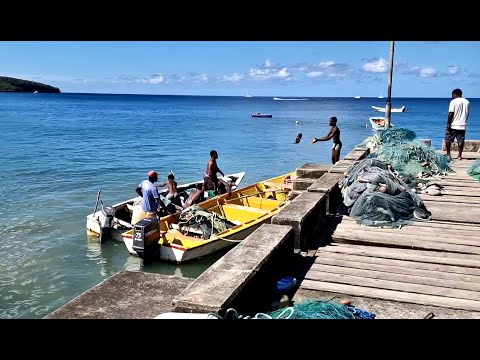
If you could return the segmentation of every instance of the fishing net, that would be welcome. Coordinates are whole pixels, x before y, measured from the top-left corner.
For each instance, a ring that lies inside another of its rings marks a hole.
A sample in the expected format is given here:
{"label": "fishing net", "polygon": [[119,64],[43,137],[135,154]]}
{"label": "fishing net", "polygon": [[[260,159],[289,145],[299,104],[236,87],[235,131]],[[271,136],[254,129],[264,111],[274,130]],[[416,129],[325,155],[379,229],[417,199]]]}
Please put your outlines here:
{"label": "fishing net", "polygon": [[231,308],[227,310],[224,317],[222,317],[216,313],[210,313],[208,318],[229,319],[374,319],[376,315],[375,314],[362,309],[360,309],[350,305],[343,305],[328,301],[313,299],[308,299],[294,304],[294,306],[283,308],[267,313],[258,313],[252,317],[239,315],[235,309]]}
{"label": "fishing net", "polygon": [[448,166],[449,160],[443,155],[438,154],[429,146],[423,142],[416,139],[416,135],[413,131],[403,128],[397,129],[387,129],[379,132],[373,136],[366,139],[363,144],[370,148],[370,152],[375,155],[378,159],[390,164],[400,173],[405,174],[416,174],[441,175],[455,172]]}
{"label": "fishing net", "polygon": [[467,171],[468,175],[472,176],[475,180],[480,181],[480,159],[477,159],[472,166],[467,169]]}
{"label": "fishing net", "polygon": [[286,309],[279,309],[269,313],[270,317],[275,319],[284,318],[287,314],[289,319],[375,319],[375,314],[366,311],[349,305],[343,305],[330,301],[325,301],[313,299],[308,299],[294,305],[291,312],[286,311]]}
{"label": "fishing net", "polygon": [[195,233],[202,234],[202,239],[209,239],[211,236],[236,226],[234,223],[226,219],[220,215],[212,211],[208,211],[197,205],[193,205],[182,212],[179,219],[178,225],[181,232],[186,235],[187,234]]}
{"label": "fishing net", "polygon": [[393,169],[391,165],[374,158],[367,158],[360,161],[349,168],[342,182],[342,191],[343,204],[346,209],[346,213],[361,225],[370,226],[396,227],[407,224],[415,217],[421,219],[431,219],[431,214],[426,208],[420,196],[413,190],[407,184]]}

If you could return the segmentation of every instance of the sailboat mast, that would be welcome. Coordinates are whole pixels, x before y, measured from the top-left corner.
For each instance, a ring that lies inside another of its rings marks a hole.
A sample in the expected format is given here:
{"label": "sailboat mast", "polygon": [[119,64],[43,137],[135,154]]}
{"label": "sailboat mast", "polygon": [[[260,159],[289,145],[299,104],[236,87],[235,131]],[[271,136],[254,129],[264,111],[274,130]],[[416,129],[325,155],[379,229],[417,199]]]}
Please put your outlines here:
{"label": "sailboat mast", "polygon": [[391,89],[392,85],[393,69],[394,49],[394,45],[395,41],[391,41],[390,48],[390,63],[389,74],[388,89],[388,93],[385,112],[385,128],[390,128],[391,120],[390,122],[391,114]]}

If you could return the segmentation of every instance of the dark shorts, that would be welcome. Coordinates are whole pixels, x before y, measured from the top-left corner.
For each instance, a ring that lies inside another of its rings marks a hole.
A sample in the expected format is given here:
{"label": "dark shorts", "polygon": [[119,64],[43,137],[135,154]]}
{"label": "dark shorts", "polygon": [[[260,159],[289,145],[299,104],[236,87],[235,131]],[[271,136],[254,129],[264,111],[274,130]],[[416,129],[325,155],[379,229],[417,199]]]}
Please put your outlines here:
{"label": "dark shorts", "polygon": [[219,181],[217,177],[215,176],[212,178],[205,176],[204,177],[204,189],[205,191],[210,190],[216,190],[217,188],[218,181]]}
{"label": "dark shorts", "polygon": [[445,142],[450,142],[451,144],[456,138],[458,144],[464,142],[465,138],[465,130],[449,129],[451,130],[446,129],[445,132]]}

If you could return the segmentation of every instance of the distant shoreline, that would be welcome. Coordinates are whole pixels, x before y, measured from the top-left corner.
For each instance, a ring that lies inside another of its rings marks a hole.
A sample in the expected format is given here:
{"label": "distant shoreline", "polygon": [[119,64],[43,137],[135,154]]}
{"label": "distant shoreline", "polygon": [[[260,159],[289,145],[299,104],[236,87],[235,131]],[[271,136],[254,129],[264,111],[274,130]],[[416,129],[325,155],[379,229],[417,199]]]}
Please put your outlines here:
{"label": "distant shoreline", "polygon": [[0,93],[61,93],[60,89],[49,85],[32,81],[15,78],[9,77],[0,76]]}

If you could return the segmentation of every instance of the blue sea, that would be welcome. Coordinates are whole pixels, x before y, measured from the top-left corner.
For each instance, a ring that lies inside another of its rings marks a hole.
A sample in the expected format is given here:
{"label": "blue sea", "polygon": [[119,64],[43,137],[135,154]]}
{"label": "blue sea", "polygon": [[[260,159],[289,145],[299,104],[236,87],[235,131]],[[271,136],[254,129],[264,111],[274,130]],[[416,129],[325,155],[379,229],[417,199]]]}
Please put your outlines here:
{"label": "blue sea", "polygon": [[[342,157],[373,133],[367,117],[377,115],[370,106],[385,106],[386,99],[370,98],[309,98],[305,101],[276,101],[271,97],[224,97],[82,94],[46,94],[0,93],[0,318],[41,318],[117,272],[124,270],[143,271],[195,278],[216,260],[223,253],[178,266],[159,262],[143,268],[139,258],[129,255],[122,243],[111,241],[101,245],[86,233],[86,215],[93,211],[98,190],[104,204],[109,205],[136,196],[134,189],[150,169],[158,171],[160,182],[172,170],[179,184],[201,179],[212,148],[219,152],[218,164],[224,173],[246,172],[242,186],[291,171],[305,163],[317,162],[330,165],[331,141],[310,144],[312,138],[328,134],[330,116],[337,116],[343,144]],[[440,149],[444,132],[450,98],[393,98],[392,107],[406,106],[406,113],[392,113],[392,122],[396,128],[405,127],[416,132],[418,138],[431,138],[433,147]],[[472,107],[466,139],[480,139],[480,99],[470,99]],[[251,112],[272,113],[274,118],[250,118]],[[295,144],[297,133],[303,133],[302,142]]]}

